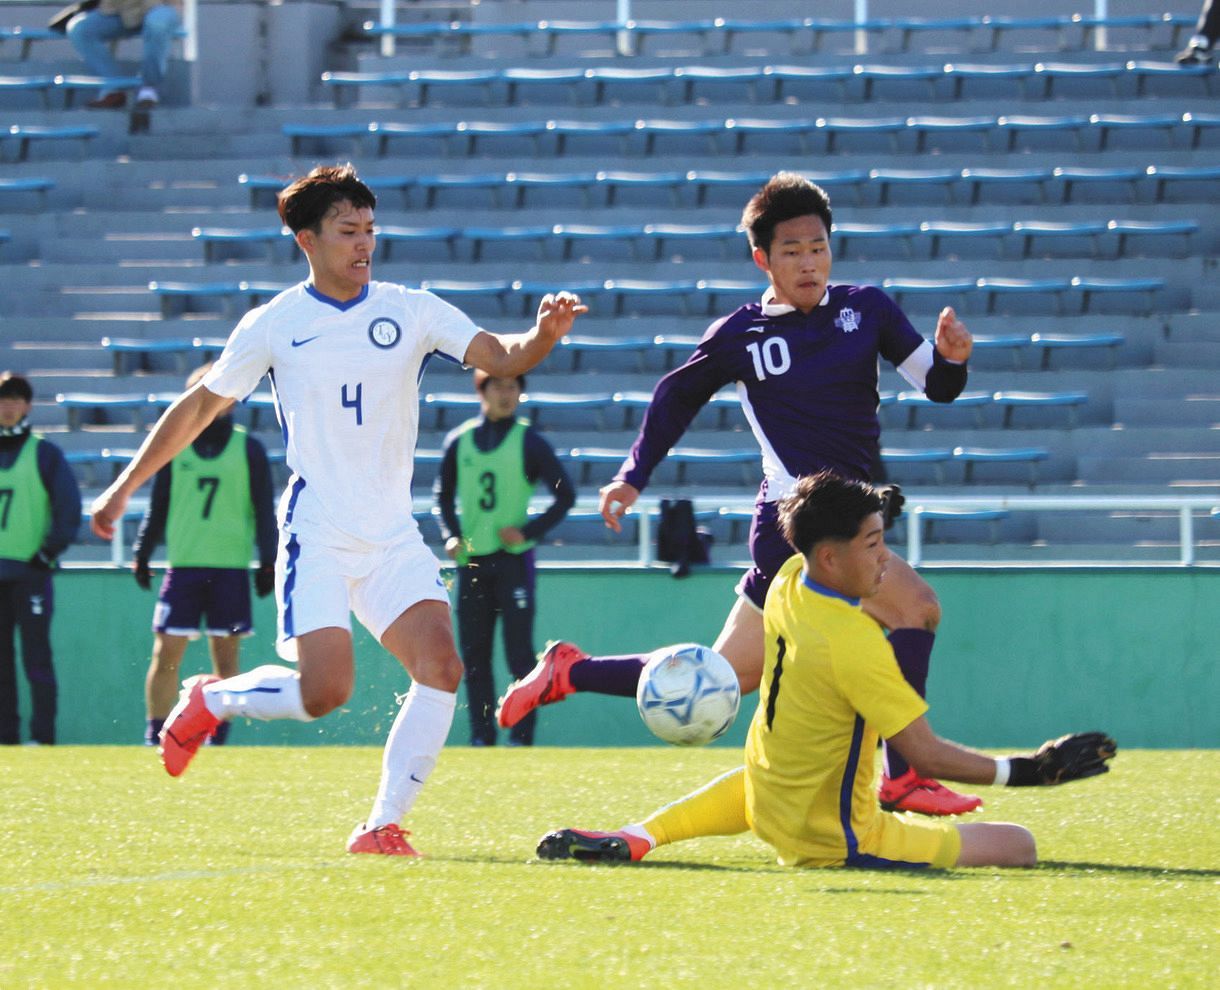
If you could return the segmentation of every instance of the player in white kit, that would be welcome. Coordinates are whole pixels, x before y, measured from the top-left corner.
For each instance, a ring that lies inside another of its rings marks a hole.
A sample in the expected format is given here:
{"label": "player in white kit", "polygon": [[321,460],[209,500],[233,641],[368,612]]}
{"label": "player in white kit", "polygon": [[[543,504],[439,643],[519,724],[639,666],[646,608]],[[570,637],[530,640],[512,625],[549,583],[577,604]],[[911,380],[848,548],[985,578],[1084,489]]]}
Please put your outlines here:
{"label": "player in white kit", "polygon": [[542,298],[535,326],[520,334],[499,335],[482,330],[460,311],[429,293],[371,279],[375,197],[350,165],[317,168],[279,195],[279,213],[309,261],[310,278],[246,314],[211,371],[166,410],[128,467],[93,504],[92,531],[109,539],[131,495],[186,446],[218,415],[253,392],[265,373],[271,381],[292,477],[279,505],[280,541],[276,580],[279,621],[278,652],[297,666],[265,665],[223,681],[208,674],[189,679],[161,734],[160,757],[170,775],[178,776],[221,721],[235,717],[312,720],[347,702],[355,681],[350,612],[404,665],[413,682],[388,735],[378,795],[369,818],[349,837],[348,851],[417,856],[399,823],[413,804],[448,735],[462,672],[438,561],[424,544],[413,519],[410,492],[418,423],[418,379],[434,354],[509,379],[539,363],[587,308],[565,291]]}

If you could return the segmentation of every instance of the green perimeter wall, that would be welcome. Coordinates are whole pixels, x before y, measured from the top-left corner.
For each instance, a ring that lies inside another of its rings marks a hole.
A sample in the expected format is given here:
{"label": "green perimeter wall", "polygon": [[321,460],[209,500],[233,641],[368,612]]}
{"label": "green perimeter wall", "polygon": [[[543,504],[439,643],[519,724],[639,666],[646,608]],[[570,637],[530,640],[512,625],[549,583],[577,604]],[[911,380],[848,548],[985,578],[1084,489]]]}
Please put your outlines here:
{"label": "green perimeter wall", "polygon": [[[925,572],[944,606],[929,682],[930,718],[938,734],[980,747],[1028,746],[1067,731],[1104,729],[1128,747],[1220,747],[1220,652],[1215,634],[1220,613],[1220,569],[1145,569],[939,569]],[[114,570],[70,570],[57,576],[53,635],[60,688],[59,735],[60,743],[139,743],[143,730],[143,680],[151,643],[149,628],[154,596],[138,589],[128,573]],[[713,642],[732,601],[738,570],[709,568],[678,581],[662,570],[590,569],[540,570],[536,646],[551,638],[571,639],[593,653],[623,653],[684,641]],[[280,722],[234,726],[232,741],[244,744],[382,744],[409,680],[396,662],[356,626],[357,687],[347,707],[314,723]],[[656,740],[642,726],[629,699],[579,695],[541,712],[538,744],[578,746],[655,744]],[[242,669],[274,661],[274,605],[256,598],[256,635],[243,646]],[[741,744],[756,701],[753,694],[743,700],[742,715],[720,745]],[[198,642],[188,648],[183,674],[206,670],[205,646]],[[449,742],[464,745],[469,739],[466,706],[462,698]],[[497,684],[504,686],[508,669],[496,655]]]}

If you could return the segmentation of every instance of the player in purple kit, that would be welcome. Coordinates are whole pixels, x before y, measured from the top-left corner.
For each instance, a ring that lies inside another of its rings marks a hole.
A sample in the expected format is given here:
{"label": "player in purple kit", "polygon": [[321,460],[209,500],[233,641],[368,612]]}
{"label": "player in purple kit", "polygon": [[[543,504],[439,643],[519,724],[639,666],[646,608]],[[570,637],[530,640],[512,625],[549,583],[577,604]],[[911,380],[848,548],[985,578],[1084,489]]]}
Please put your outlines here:
{"label": "player in purple kit", "polygon": [[[908,382],[936,402],[951,403],[964,389],[973,338],[950,307],[940,313],[933,342],[926,341],[889,297],[873,286],[830,285],[832,209],[824,191],[796,173],[778,173],[749,201],[742,216],[756,263],[771,283],[760,301],[746,305],[711,325],[688,360],[658,383],[635,443],[614,480],[600,491],[600,512],[615,532],[656,469],[705,403],[722,387],[735,382],[747,418],[761,448],[764,474],[750,534],[752,565],[737,587],[738,597],[714,646],[734,666],[745,693],[757,689],[764,661],[762,609],[771,580],[793,551],[777,526],[777,504],[802,476],[828,468],[849,478],[871,481],[880,457],[878,406],[878,358],[891,362]],[[498,723],[508,728],[537,707],[581,691],[634,697],[644,654],[592,658],[570,643],[555,643],[528,676],[510,686],[497,711]],[[934,591],[902,559],[895,557],[880,592],[864,604],[865,611],[886,630],[904,676],[923,697],[940,606]],[[982,805],[977,797],[958,794],[912,770],[895,750],[888,750],[880,797],[883,808],[941,815],[964,813]],[[895,487],[887,508],[887,519],[897,515],[902,499]]]}

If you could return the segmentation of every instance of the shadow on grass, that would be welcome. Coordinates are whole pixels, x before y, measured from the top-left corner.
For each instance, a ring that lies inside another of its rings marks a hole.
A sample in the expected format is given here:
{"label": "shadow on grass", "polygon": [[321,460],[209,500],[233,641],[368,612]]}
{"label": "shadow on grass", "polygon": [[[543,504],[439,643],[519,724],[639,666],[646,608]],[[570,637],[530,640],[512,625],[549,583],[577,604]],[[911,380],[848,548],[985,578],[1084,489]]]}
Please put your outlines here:
{"label": "shadow on grass", "polygon": [[1065,872],[1113,875],[1133,875],[1149,877],[1213,879],[1220,877],[1219,869],[1169,867],[1165,866],[1045,860],[1039,863],[1037,869],[1042,870],[1053,870]]}

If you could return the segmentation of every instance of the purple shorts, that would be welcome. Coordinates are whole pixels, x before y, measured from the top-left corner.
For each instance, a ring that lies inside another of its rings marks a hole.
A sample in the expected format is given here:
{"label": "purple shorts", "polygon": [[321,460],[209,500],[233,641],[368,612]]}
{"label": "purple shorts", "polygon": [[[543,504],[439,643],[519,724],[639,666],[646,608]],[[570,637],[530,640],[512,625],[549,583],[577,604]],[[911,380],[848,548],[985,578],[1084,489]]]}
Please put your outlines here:
{"label": "purple shorts", "polygon": [[199,637],[201,621],[208,636],[250,635],[253,631],[249,572],[243,569],[171,567],[166,573],[161,585],[152,623],[153,632],[195,639]]}
{"label": "purple shorts", "polygon": [[784,562],[797,552],[778,529],[778,502],[757,502],[751,525],[749,543],[752,565],[738,584],[736,590],[738,594],[744,597],[761,611],[765,602],[767,592],[774,577]]}

